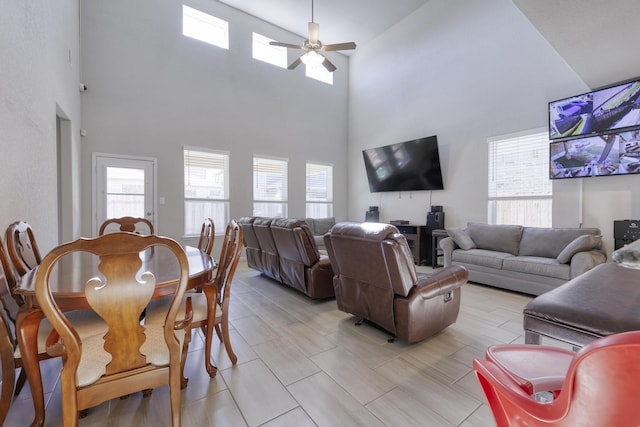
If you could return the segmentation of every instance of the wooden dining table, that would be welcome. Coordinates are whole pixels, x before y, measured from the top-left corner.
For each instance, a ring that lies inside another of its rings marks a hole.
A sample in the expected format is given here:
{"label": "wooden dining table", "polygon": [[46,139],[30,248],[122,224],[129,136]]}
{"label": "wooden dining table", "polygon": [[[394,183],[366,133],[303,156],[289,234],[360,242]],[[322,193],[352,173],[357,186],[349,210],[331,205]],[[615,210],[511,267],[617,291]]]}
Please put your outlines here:
{"label": "wooden dining table", "polygon": [[[18,312],[16,320],[16,334],[26,375],[32,394],[35,415],[32,426],[43,426],[45,417],[44,394],[39,363],[37,340],[39,325],[43,318],[43,314],[38,305],[35,295],[34,280],[37,267],[24,275],[15,291],[24,297],[25,303]],[[62,258],[50,276],[50,287],[52,294],[61,310],[77,310],[90,308],[85,296],[84,286],[89,279],[98,275],[98,262],[96,257],[83,253],[77,253]],[[169,296],[175,292],[178,281],[179,267],[177,261],[165,247],[153,247],[141,253],[142,265],[140,272],[150,272],[157,278],[153,299]],[[189,278],[187,289],[197,288],[211,279],[216,265],[211,256],[195,247],[184,246],[189,265]]]}

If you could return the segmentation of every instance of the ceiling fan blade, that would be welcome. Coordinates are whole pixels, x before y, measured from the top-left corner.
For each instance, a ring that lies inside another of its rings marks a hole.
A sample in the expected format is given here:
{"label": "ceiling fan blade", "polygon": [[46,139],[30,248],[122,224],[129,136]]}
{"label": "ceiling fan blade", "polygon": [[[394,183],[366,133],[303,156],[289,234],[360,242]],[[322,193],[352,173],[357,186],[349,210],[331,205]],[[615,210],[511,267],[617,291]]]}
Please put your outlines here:
{"label": "ceiling fan blade", "polygon": [[326,71],[332,72],[336,70],[337,69],[334,64],[329,61],[329,59],[325,57],[323,63],[322,61],[322,65],[328,70]]}
{"label": "ceiling fan blade", "polygon": [[296,68],[296,67],[302,63],[302,61],[301,57],[298,57],[297,59],[290,64],[287,68],[288,70],[292,70]]}
{"label": "ceiling fan blade", "polygon": [[348,50],[351,50],[356,48],[356,43],[354,42],[344,42],[346,43],[341,43],[325,45],[322,48],[322,50],[327,51]]}
{"label": "ceiling fan blade", "polygon": [[319,26],[320,25],[314,22],[309,22],[308,24],[309,40],[310,45],[314,45],[318,44]]}
{"label": "ceiling fan blade", "polygon": [[287,48],[298,49],[302,49],[302,46],[300,45],[293,44],[275,41],[270,41],[269,44],[273,46],[278,46]]}

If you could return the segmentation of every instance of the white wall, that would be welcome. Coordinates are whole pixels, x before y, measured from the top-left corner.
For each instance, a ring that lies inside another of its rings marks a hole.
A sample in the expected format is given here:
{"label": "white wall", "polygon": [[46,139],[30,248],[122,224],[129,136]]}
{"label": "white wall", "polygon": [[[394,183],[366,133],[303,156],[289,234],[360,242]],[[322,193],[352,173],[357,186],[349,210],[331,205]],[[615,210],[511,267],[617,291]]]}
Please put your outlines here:
{"label": "white wall", "polygon": [[[423,224],[430,205],[444,205],[447,227],[463,226],[469,221],[487,222],[487,138],[548,126],[547,105],[549,101],[590,90],[585,84],[509,0],[459,0],[455,2],[444,0],[431,0],[424,6],[369,44],[359,49],[350,60],[349,123],[349,216],[356,219],[362,218],[369,205],[380,205],[381,220],[405,219]],[[555,226],[578,226],[581,218],[584,226],[595,226],[602,230],[607,248],[613,248],[612,220],[640,216],[638,176],[585,179],[583,185],[578,180],[554,181],[554,204],[553,221]],[[431,192],[369,193],[361,151],[366,148],[389,144],[434,134],[438,135],[445,190]],[[585,190],[580,198],[581,185]]]}
{"label": "white wall", "polygon": [[[104,1],[88,0],[82,2],[83,78],[90,89],[82,95],[83,125],[88,134],[83,139],[83,165],[90,165],[92,152],[139,156],[157,157],[159,171],[158,194],[166,199],[166,205],[159,207],[157,228],[160,233],[181,239],[183,232],[183,184],[182,145],[231,151],[231,217],[252,215],[252,155],[258,154],[289,158],[289,217],[305,217],[305,162],[310,160],[333,164],[335,176],[335,217],[345,219],[347,210],[346,187],[347,95],[348,61],[343,55],[331,53],[330,58],[337,67],[333,86],[305,77],[303,65],[292,71],[251,59],[252,30],[279,41],[300,42],[299,37],[217,2],[192,0],[186,4],[230,22],[230,47],[228,51],[182,36],[182,2],[146,0],[131,2],[127,0]],[[83,231],[91,231],[91,189],[87,184],[83,189]],[[92,181],[90,168],[84,167],[82,176],[84,184]],[[290,62],[296,58],[296,53],[290,52]]]}
{"label": "white wall", "polygon": [[[12,222],[24,219],[34,228],[41,252],[45,253],[59,242],[56,143],[56,115],[64,115],[68,120],[68,144],[62,148],[64,168],[62,182],[70,182],[73,175],[78,173],[80,105],[78,86],[79,80],[79,50],[78,33],[79,23],[78,0],[62,0],[54,2],[28,2],[9,0],[0,0],[0,118],[0,155],[2,162],[0,169],[0,228],[2,232]],[[79,235],[79,187],[68,186],[65,191],[63,211],[67,218],[64,235],[68,237]]]}

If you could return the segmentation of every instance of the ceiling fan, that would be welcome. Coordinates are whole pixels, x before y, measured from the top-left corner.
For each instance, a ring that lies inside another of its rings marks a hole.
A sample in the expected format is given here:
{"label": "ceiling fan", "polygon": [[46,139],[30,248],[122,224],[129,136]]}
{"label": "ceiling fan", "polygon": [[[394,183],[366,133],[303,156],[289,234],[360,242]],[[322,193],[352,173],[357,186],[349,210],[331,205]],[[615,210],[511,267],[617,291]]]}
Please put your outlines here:
{"label": "ceiling fan", "polygon": [[308,39],[301,45],[292,44],[283,42],[271,41],[270,45],[303,50],[305,53],[292,62],[287,68],[292,70],[302,63],[313,66],[317,66],[321,65],[330,72],[336,71],[336,67],[330,60],[321,53],[321,51],[328,51],[349,50],[357,48],[355,42],[351,42],[323,45],[318,38],[319,30],[319,24],[314,22],[314,9],[312,0],[312,5],[311,22],[308,23]]}

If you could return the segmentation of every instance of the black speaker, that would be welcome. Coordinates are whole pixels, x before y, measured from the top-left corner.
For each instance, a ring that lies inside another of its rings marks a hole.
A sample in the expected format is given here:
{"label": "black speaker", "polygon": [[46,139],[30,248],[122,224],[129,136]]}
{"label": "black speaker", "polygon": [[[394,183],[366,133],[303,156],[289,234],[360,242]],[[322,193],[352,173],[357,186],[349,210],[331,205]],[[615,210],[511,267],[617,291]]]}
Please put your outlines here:
{"label": "black speaker", "polygon": [[441,211],[436,212],[428,212],[426,216],[426,225],[427,229],[445,229],[445,213]]}
{"label": "black speaker", "polygon": [[631,243],[636,240],[640,239],[640,220],[614,220],[614,246],[615,250],[622,248],[625,245]]}
{"label": "black speaker", "polygon": [[379,222],[379,211],[378,206],[370,206],[368,211],[365,214],[365,222]]}

